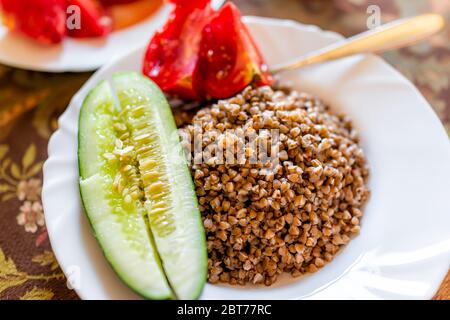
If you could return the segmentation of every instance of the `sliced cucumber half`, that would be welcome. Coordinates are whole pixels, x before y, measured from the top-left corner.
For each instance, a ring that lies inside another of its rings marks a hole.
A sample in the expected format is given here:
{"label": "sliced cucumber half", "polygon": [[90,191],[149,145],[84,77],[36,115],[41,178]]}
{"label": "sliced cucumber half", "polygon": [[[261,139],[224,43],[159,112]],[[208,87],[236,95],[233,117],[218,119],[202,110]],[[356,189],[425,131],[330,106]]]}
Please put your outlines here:
{"label": "sliced cucumber half", "polygon": [[193,299],[198,298],[206,281],[207,269],[207,257],[205,237],[191,177],[179,143],[177,131],[169,105],[159,88],[150,80],[136,73],[114,74],[113,83],[120,105],[116,106],[113,92],[106,82],[100,83],[87,97],[80,111],[79,130],[79,153],[80,187],[83,204],[97,238],[108,260],[121,279],[134,290],[146,298],[155,299],[166,299],[170,298]]}
{"label": "sliced cucumber half", "polygon": [[200,295],[207,278],[207,255],[205,235],[202,223],[192,180],[181,146],[172,112],[163,94],[155,84],[146,78],[137,74],[124,73],[115,75],[113,79],[121,106],[121,111],[131,135],[132,145],[136,153],[142,186],[144,203],[148,215],[150,227],[161,259],[166,276],[177,297],[181,299],[194,299]]}

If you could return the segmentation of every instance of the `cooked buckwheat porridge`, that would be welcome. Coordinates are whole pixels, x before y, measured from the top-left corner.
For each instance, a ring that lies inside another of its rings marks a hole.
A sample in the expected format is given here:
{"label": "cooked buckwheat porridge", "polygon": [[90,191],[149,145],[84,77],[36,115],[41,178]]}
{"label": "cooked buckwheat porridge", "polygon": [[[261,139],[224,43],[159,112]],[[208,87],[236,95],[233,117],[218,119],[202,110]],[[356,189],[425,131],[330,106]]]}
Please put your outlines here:
{"label": "cooked buckwheat porridge", "polygon": [[[242,93],[198,110],[192,119],[181,113],[176,114],[178,124],[182,126],[190,147],[191,168],[207,237],[208,251],[209,283],[223,282],[242,285],[249,283],[272,285],[284,271],[296,277],[317,271],[330,261],[351,238],[359,233],[363,207],[370,195],[366,184],[369,174],[365,156],[359,144],[358,135],[349,119],[344,115],[334,113],[320,100],[310,95],[287,89],[273,89],[267,86],[259,88],[247,87]],[[216,147],[232,147],[242,156],[228,162],[228,150],[218,155]],[[277,151],[265,158],[257,154],[256,146],[266,152]],[[194,151],[200,147],[204,152],[200,155]],[[248,139],[256,135],[253,143]]]}

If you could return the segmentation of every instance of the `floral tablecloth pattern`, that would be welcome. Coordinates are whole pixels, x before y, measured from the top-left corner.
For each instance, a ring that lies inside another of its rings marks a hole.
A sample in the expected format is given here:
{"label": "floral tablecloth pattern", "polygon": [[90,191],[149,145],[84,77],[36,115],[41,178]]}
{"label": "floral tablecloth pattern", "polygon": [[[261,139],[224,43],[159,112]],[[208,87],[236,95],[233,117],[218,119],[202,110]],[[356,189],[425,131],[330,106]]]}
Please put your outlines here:
{"label": "floral tablecloth pattern", "polygon": [[[89,77],[91,73],[51,74],[21,70],[0,65],[0,299],[78,299],[77,295],[67,287],[65,278],[52,252],[46,228],[41,199],[42,181],[42,166],[47,156],[47,145],[50,135],[57,127],[57,118],[65,109],[72,96]],[[324,29],[337,31],[347,36],[366,30],[367,10],[368,5],[377,5],[380,9],[383,22],[427,12],[437,12],[443,14],[449,22],[445,31],[424,43],[385,54],[384,58],[413,82],[428,100],[450,134],[450,1],[435,0],[247,0],[235,0],[244,14],[293,19],[304,23],[315,24]],[[434,299],[450,299],[450,277],[448,275]]]}

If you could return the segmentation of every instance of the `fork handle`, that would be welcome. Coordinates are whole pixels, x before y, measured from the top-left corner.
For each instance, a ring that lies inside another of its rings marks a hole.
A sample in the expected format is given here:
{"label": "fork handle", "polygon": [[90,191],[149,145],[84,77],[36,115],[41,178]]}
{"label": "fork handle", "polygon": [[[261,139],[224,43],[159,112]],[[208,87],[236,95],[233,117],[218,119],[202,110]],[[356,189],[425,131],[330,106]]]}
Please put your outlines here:
{"label": "fork handle", "polygon": [[445,23],[444,19],[441,15],[435,14],[424,14],[412,18],[408,18],[395,21],[388,23],[376,28],[359,34],[333,44],[289,62],[285,64],[277,65],[269,70],[273,73],[295,69],[307,65],[336,59],[356,54],[365,53],[377,53],[399,48],[415,43],[428,37],[438,32],[444,27]]}

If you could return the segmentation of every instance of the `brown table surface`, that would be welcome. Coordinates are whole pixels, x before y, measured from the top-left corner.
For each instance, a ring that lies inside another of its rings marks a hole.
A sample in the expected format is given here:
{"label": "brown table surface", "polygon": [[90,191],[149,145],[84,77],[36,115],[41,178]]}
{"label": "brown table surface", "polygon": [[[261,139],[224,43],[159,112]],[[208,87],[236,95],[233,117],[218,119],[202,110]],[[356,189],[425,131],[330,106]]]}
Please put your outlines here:
{"label": "brown table surface", "polygon": [[[42,165],[47,155],[47,141],[57,126],[57,118],[66,107],[71,97],[88,78],[91,73],[67,74],[48,74],[15,69],[0,65],[0,299],[78,299],[77,295],[67,288],[65,278],[52,252],[45,225],[41,201],[42,175]],[[397,18],[427,12],[439,12],[450,22],[450,2],[439,0],[264,0],[235,0],[244,14],[293,19],[305,23],[318,25],[324,29],[337,31],[347,36],[363,31],[366,27],[367,14],[366,10],[369,3],[379,5],[384,22]],[[412,81],[429,101],[450,133],[450,29],[448,25],[446,31],[419,45],[385,54],[384,58]],[[450,299],[450,275],[447,276],[434,299]]]}

